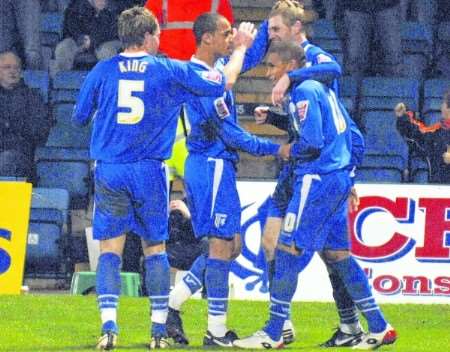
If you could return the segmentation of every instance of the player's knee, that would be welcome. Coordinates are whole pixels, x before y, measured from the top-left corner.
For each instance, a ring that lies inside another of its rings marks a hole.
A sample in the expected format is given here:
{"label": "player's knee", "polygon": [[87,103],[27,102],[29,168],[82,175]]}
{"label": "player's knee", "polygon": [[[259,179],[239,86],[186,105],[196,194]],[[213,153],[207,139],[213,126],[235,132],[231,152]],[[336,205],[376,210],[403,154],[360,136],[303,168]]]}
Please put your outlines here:
{"label": "player's knee", "polygon": [[231,260],[234,247],[234,243],[233,239],[228,240],[222,239],[215,237],[210,237],[209,240],[209,257],[212,258],[224,260]]}
{"label": "player's knee", "polygon": [[231,255],[231,260],[235,260],[240,254],[242,249],[242,243],[240,239],[240,236],[236,236],[234,242],[233,249]]}
{"label": "player's knee", "polygon": [[142,242],[143,248],[143,252],[146,257],[149,256],[160,254],[165,252],[166,250],[165,242],[155,243],[149,243],[144,241]]}
{"label": "player's knee", "polygon": [[348,250],[326,250],[321,253],[322,260],[323,259],[326,263],[330,264],[338,262],[347,258],[351,255],[350,254]]}

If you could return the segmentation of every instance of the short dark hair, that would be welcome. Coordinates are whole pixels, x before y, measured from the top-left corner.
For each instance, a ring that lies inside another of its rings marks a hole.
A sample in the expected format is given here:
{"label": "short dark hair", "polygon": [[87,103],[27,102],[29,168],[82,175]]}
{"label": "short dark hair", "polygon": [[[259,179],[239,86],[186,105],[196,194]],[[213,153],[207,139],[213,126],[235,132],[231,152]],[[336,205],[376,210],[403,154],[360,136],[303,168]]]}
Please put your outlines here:
{"label": "short dark hair", "polygon": [[157,20],[153,13],[144,7],[135,6],[121,13],[118,20],[118,32],[119,38],[124,48],[129,48],[135,46],[140,46],[143,44],[145,37],[145,33],[148,33],[152,35],[156,33],[158,26]]}
{"label": "short dark hair", "polygon": [[206,33],[214,33],[218,28],[218,23],[221,18],[225,18],[221,15],[216,13],[204,13],[197,17],[194,23],[193,28],[193,32],[195,37],[196,45],[200,45],[202,40],[202,36]]}
{"label": "short dark hair", "polygon": [[303,48],[299,45],[295,43],[288,41],[275,41],[271,43],[268,51],[268,55],[273,53],[278,54],[283,62],[288,62],[294,59],[298,63],[300,67],[304,66],[305,62],[305,53]]}

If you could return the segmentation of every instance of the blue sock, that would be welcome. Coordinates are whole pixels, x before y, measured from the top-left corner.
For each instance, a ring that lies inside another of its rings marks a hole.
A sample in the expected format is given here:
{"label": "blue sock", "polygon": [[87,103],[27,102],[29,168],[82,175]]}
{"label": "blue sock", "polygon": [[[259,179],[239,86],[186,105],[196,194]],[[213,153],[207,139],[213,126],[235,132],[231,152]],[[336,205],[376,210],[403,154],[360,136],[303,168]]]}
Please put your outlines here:
{"label": "blue sock", "polygon": [[205,284],[208,298],[208,329],[214,336],[221,337],[225,335],[226,331],[226,316],[228,305],[228,296],[229,292],[228,281],[231,262],[224,260],[212,258],[208,258],[206,266]]}
{"label": "blue sock", "polygon": [[358,317],[358,313],[355,305],[351,297],[348,293],[344,283],[342,281],[338,273],[333,270],[330,270],[329,277],[331,285],[333,289],[333,295],[338,312],[341,324],[355,324],[359,321]]}
{"label": "blue sock", "polygon": [[170,268],[166,252],[145,257],[145,264],[146,273],[145,277],[146,285],[151,305],[151,319],[152,323],[151,334],[153,336],[167,336],[166,324],[168,309],[168,303],[170,284]]}
{"label": "blue sock", "polygon": [[382,332],[386,327],[387,323],[380,309],[372,295],[371,289],[366,274],[352,256],[335,263],[330,263],[331,268],[337,272],[342,280],[345,284],[348,292],[351,296],[358,308],[367,320],[369,331],[375,333]]}
{"label": "blue sock", "polygon": [[195,260],[190,269],[188,273],[182,279],[190,290],[192,294],[196,293],[198,290],[202,288],[206,268],[207,256],[206,254],[202,254]]}
{"label": "blue sock", "polygon": [[284,321],[289,318],[290,304],[297,287],[299,270],[299,257],[282,250],[276,249],[275,254],[275,272],[273,278],[273,282],[270,288],[271,297],[270,312],[270,318],[263,330],[275,341],[280,340],[282,333]]}
{"label": "blue sock", "polygon": [[116,321],[118,301],[121,288],[120,268],[121,262],[121,258],[116,254],[109,252],[101,254],[99,257],[96,274],[96,288],[97,298],[101,316],[102,324],[102,332],[111,331],[118,333],[117,321]]}

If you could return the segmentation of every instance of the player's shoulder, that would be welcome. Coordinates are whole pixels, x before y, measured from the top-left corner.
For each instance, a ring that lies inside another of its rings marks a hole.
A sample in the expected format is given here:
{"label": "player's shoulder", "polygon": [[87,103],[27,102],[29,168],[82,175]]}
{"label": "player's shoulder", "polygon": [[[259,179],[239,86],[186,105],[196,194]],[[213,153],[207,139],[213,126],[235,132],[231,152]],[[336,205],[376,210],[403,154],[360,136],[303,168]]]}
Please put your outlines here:
{"label": "player's shoulder", "polygon": [[324,86],[321,82],[314,80],[306,80],[298,84],[294,89],[294,93],[305,93],[303,94],[312,93],[316,93],[321,92],[324,90]]}
{"label": "player's shoulder", "polygon": [[308,43],[306,47],[305,48],[306,55],[312,59],[314,59],[318,63],[335,62],[335,58],[329,53],[324,50],[320,47],[314,44]]}

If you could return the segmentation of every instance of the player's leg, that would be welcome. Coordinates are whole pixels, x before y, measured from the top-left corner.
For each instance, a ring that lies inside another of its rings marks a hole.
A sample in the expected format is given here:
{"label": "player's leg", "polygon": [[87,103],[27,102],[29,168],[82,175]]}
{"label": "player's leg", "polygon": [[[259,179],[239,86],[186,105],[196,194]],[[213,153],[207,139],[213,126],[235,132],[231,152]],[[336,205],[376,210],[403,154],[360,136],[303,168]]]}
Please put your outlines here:
{"label": "player's leg", "polygon": [[347,214],[347,194],[343,186],[347,183],[349,184],[348,177],[345,173],[336,173],[334,183],[335,183],[334,192],[330,194],[329,199],[334,199],[334,193],[337,195],[341,192],[346,196],[334,205],[333,215],[328,216],[327,228],[328,234],[326,241],[323,246],[323,256],[331,270],[338,274],[340,278],[345,285],[348,293],[358,308],[367,320],[368,324],[369,333],[362,336],[362,340],[358,339],[353,342],[354,348],[371,349],[378,347],[383,344],[393,343],[396,338],[396,333],[388,324],[374,298],[366,275],[360,266],[350,254],[349,250],[350,246],[348,235]]}
{"label": "player's leg", "polygon": [[132,211],[131,202],[124,188],[122,168],[120,164],[109,164],[97,163],[95,170],[95,206],[93,222],[94,239],[100,240],[100,254],[97,267],[96,280],[96,289],[102,324],[101,335],[97,345],[98,349],[112,349],[116,346],[118,330],[117,321],[117,309],[121,286],[120,275],[121,258],[125,241],[125,232],[129,229],[130,215]]}
{"label": "player's leg", "polygon": [[180,312],[181,306],[194,294],[202,288],[203,284],[206,267],[207,253],[202,254],[195,260],[187,274],[177,283],[176,283],[169,296],[169,308],[167,320],[167,324],[168,336],[172,338],[177,344],[188,345],[189,341],[184,332]]}
{"label": "player's leg", "polygon": [[164,242],[157,244],[143,240],[143,248],[145,259],[145,277],[146,285],[151,306],[151,337],[150,348],[164,348],[169,347],[169,343],[167,339],[167,332],[166,323],[168,312],[168,299],[170,287],[170,268],[165,249]]}
{"label": "player's leg", "polygon": [[170,268],[164,242],[168,239],[168,173],[164,163],[155,160],[140,161],[137,168],[133,170],[131,177],[133,184],[129,188],[133,198],[133,202],[137,205],[134,210],[135,220],[133,226],[134,232],[141,236],[145,258],[146,286],[151,306],[151,335],[150,348],[165,348],[169,347],[166,325],[170,284]]}
{"label": "player's leg", "polygon": [[327,267],[329,277],[333,292],[333,296],[340,320],[339,326],[333,335],[328,340],[321,344],[322,347],[350,346],[356,341],[360,339],[364,331],[359,321],[358,312],[357,308],[347,290],[338,273],[334,271],[322,256],[322,258]]}
{"label": "player's leg", "polygon": [[[279,243],[275,252],[275,271],[272,284],[270,288],[271,297],[270,312],[270,318],[265,327],[251,336],[235,341],[234,345],[241,348],[251,349],[280,348],[283,346],[282,332],[285,321],[288,319],[291,301],[295,293],[297,286],[299,273],[306,265],[303,263],[308,263],[312,256],[311,252],[305,252],[297,248],[304,248],[298,245],[298,239],[299,233],[304,233],[300,225],[301,223],[300,218],[305,207],[304,205],[308,195],[309,187],[302,187],[303,182],[300,180],[295,186],[293,195],[288,207],[287,213],[283,223],[283,227],[279,239]],[[303,254],[310,255],[309,259],[305,261],[301,260]]]}
{"label": "player's leg", "polygon": [[325,251],[324,253],[330,266],[337,272],[346,286],[348,291],[358,308],[367,320],[369,332],[363,335],[358,343],[355,344],[353,348],[358,349],[374,349],[382,345],[394,343],[397,337],[395,331],[387,322],[380,308],[373,297],[371,288],[365,273],[355,259],[348,253],[339,253],[339,251]]}

